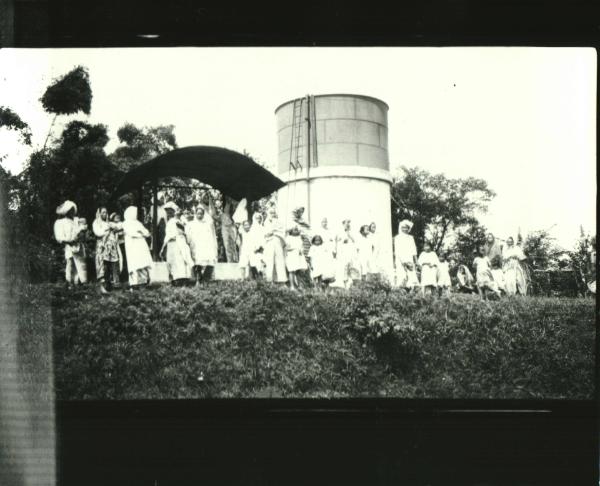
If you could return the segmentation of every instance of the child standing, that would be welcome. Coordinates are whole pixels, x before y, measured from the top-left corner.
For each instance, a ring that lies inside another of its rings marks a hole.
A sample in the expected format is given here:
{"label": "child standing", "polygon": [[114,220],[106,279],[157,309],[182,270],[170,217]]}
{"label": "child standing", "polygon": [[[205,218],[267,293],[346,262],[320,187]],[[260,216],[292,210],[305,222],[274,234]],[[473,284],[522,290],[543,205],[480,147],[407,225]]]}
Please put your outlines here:
{"label": "child standing", "polygon": [[242,278],[247,279],[251,277],[251,255],[252,251],[251,244],[252,246],[251,233],[251,226],[249,220],[243,220],[241,230],[238,234],[239,241],[239,266],[242,271]]}
{"label": "child standing", "polygon": [[440,297],[442,294],[447,295],[452,285],[449,272],[449,262],[447,261],[446,254],[442,252],[439,257],[439,263],[437,273],[437,284]]}
{"label": "child standing", "polygon": [[299,273],[309,268],[303,252],[303,244],[299,229],[296,225],[293,228],[288,231],[288,235],[285,239],[285,262],[287,270],[289,274],[290,288],[295,289],[299,283]]}
{"label": "child standing", "polygon": [[421,286],[423,294],[433,295],[435,289],[437,285],[437,268],[439,264],[439,260],[436,253],[432,250],[431,243],[425,242],[423,247],[423,251],[419,256],[418,263],[421,268]]}
{"label": "child standing", "polygon": [[488,291],[492,292],[498,297],[500,297],[500,293],[498,287],[493,278],[490,261],[486,254],[485,246],[480,246],[478,250],[478,255],[474,261],[474,266],[476,270],[476,282],[479,294],[482,298],[486,298]]}
{"label": "child standing", "polygon": [[324,244],[323,240],[320,235],[315,235],[312,239],[312,244],[309,253],[311,268],[311,274],[316,287],[325,288],[334,280],[335,272],[335,263],[332,251],[330,246]]}

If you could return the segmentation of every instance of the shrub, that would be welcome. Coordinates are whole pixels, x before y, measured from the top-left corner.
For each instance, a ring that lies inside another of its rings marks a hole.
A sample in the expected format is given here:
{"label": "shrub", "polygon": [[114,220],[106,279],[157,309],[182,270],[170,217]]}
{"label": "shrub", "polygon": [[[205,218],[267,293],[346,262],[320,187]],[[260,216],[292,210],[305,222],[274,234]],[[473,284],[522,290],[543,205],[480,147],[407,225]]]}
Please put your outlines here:
{"label": "shrub", "polygon": [[105,298],[89,288],[80,288],[71,293],[56,285],[24,286],[21,295],[45,293],[53,311],[55,382],[59,399],[246,397],[341,397],[378,396],[450,398],[591,398],[593,389],[594,302],[588,299],[530,298],[515,297],[486,303],[473,296],[459,295],[441,299],[404,295],[381,284],[365,283],[345,292],[327,294],[315,291],[301,293],[259,282],[214,282],[198,289],[157,286],[135,293],[115,292]]}

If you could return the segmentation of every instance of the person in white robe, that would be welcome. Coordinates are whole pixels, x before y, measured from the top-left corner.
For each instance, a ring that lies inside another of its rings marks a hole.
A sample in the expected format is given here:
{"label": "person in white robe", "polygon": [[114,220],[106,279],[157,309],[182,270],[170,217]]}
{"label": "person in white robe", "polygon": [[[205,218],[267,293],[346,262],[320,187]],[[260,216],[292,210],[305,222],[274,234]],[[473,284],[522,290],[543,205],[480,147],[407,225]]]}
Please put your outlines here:
{"label": "person in white robe", "polygon": [[124,215],[123,229],[129,276],[129,282],[132,290],[142,285],[150,283],[150,273],[153,263],[149,248],[146,239],[150,237],[150,233],[137,218],[138,209],[134,206],[130,206],[125,210]]}
{"label": "person in white robe", "polygon": [[342,232],[336,236],[336,271],[335,280],[333,286],[343,288],[350,288],[354,280],[360,278],[360,273],[358,259],[358,253],[356,244],[356,240],[351,231],[351,219],[346,219],[342,221]]}
{"label": "person in white robe", "polygon": [[335,265],[335,260],[333,256],[333,251],[331,246],[326,246],[322,238],[319,234],[315,234],[312,239],[309,254],[311,270],[311,275],[316,287],[321,288],[325,288],[333,282],[335,278],[335,274],[336,270]]}
{"label": "person in white robe", "polygon": [[396,286],[408,289],[414,289],[419,287],[419,281],[416,274],[417,258],[417,252],[415,242],[413,236],[409,234],[413,224],[410,220],[404,220],[399,223],[399,232],[393,239],[394,246],[396,274]]}
{"label": "person in white robe", "polygon": [[182,285],[191,277],[193,264],[191,253],[184,232],[184,224],[175,217],[178,207],[172,202],[168,202],[163,207],[166,212],[167,218],[164,241],[160,253],[165,256],[171,280],[174,285]]}
{"label": "person in white robe", "polygon": [[107,209],[105,207],[101,207],[97,210],[95,219],[92,225],[92,229],[96,239],[96,249],[95,256],[96,276],[97,280],[100,284],[100,289],[102,293],[106,293],[115,285],[119,285],[119,270],[122,259],[120,252],[118,238],[118,232],[121,228],[120,224],[109,221]]}
{"label": "person in white robe", "polygon": [[475,283],[475,279],[467,266],[463,264],[457,266],[456,274],[457,284],[457,290],[462,293],[472,294],[477,292]]}
{"label": "person in white robe", "polygon": [[252,217],[252,223],[248,237],[249,245],[249,259],[251,274],[252,278],[257,279],[263,277],[265,273],[265,260],[264,256],[265,248],[265,242],[263,220],[263,215],[259,212],[255,212]]}
{"label": "person in white robe", "polygon": [[419,256],[417,262],[421,270],[421,287],[423,294],[433,295],[434,292],[437,286],[437,278],[439,262],[437,254],[432,249],[430,242],[425,242],[423,246],[423,250]]}
{"label": "person in white robe", "polygon": [[265,279],[269,282],[284,283],[288,281],[285,263],[285,254],[284,250],[285,244],[285,235],[283,226],[279,219],[275,208],[271,207],[268,211],[267,218],[264,224],[264,234],[265,248],[264,252],[265,266]]}
{"label": "person in white robe", "polygon": [[218,255],[217,236],[214,221],[215,211],[210,198],[208,208],[201,203],[196,207],[195,214],[195,219],[186,225],[186,235],[190,246],[194,267],[194,272],[196,285],[208,281],[212,278],[214,267],[217,263]]}
{"label": "person in white robe", "polygon": [[514,244],[514,239],[510,237],[506,240],[506,245],[503,249],[503,262],[504,286],[505,290],[508,295],[514,295],[518,293],[521,295],[527,295],[527,278],[523,267],[522,262],[526,260],[526,256],[520,246]]}
{"label": "person in white robe", "polygon": [[80,241],[80,234],[84,229],[80,227],[77,216],[77,206],[74,202],[67,200],[56,209],[56,213],[61,217],[56,221],[53,228],[56,241],[60,244],[64,245],[64,253],[66,265],[65,272],[65,276],[67,284],[70,288],[73,284],[87,283],[87,272],[85,256],[85,247]]}
{"label": "person in white robe", "polygon": [[328,218],[324,217],[321,222],[321,227],[318,231],[319,236],[323,239],[323,246],[330,251],[335,259],[336,237],[335,233],[329,228]]}

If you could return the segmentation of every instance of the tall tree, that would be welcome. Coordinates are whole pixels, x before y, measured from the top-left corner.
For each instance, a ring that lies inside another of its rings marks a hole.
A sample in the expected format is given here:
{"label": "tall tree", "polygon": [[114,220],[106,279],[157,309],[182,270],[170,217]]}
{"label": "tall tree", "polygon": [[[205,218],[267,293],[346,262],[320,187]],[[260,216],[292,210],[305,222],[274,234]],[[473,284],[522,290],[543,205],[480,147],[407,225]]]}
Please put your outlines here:
{"label": "tall tree", "polygon": [[464,264],[470,267],[474,259],[476,251],[481,245],[485,244],[487,231],[485,227],[477,222],[474,222],[457,231],[456,237],[451,249],[453,254],[457,259],[459,263]]}
{"label": "tall tree", "polygon": [[43,149],[45,149],[56,119],[60,115],[72,115],[81,112],[89,116],[91,110],[92,94],[88,72],[86,67],[78,66],[54,81],[46,90],[40,100],[45,111],[50,114],[54,115],[50,128],[45,141]]}
{"label": "tall tree", "polygon": [[111,158],[117,167],[123,171],[127,171],[161,154],[177,148],[177,144],[173,125],[161,125],[153,127],[148,127],[140,128],[130,123],[126,123],[118,129],[117,136],[121,144],[111,155]]}
{"label": "tall tree", "polygon": [[559,268],[560,257],[566,253],[558,246],[554,237],[552,237],[548,230],[537,230],[528,233],[523,242],[523,250],[528,259],[528,263],[533,271],[544,270],[551,270]]}
{"label": "tall tree", "polygon": [[[9,108],[4,106],[0,106],[0,127],[10,131],[14,131],[19,134],[21,143],[30,146],[32,134],[29,125],[20,118],[19,115]],[[5,201],[9,208],[14,208],[18,205],[19,199],[20,178],[6,170],[0,165],[0,187],[5,193]],[[0,162],[6,158],[6,154],[0,154]]]}
{"label": "tall tree", "polygon": [[423,169],[402,167],[403,175],[392,183],[392,224],[395,232],[399,221],[405,218],[410,218],[414,222],[413,232],[418,247],[421,248],[425,239],[429,239],[433,245],[434,250],[438,251],[442,248],[449,235],[460,230],[477,224],[476,213],[484,213],[487,209],[487,204],[495,197],[495,193],[488,186],[486,181],[471,177],[463,179],[457,178],[449,178],[442,174],[431,174]]}
{"label": "tall tree", "polygon": [[66,126],[56,144],[51,150],[33,152],[23,174],[24,187],[22,193],[23,216],[30,224],[30,229],[35,232],[44,231],[48,235],[55,216],[54,209],[67,198],[77,202],[80,214],[90,220],[93,216],[98,205],[106,204],[113,189],[121,174],[111,162],[104,149],[108,141],[107,128],[99,123],[95,125],[80,121],[72,121]]}

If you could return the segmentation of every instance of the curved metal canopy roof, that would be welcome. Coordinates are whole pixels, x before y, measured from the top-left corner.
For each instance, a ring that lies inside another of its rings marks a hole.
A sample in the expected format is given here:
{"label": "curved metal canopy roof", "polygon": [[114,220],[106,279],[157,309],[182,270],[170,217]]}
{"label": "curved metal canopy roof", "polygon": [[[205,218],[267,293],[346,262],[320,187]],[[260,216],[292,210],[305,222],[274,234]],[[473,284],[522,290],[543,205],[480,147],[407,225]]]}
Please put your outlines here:
{"label": "curved metal canopy roof", "polygon": [[190,146],[177,149],[158,156],[129,171],[118,185],[112,196],[114,200],[124,194],[137,190],[142,183],[166,177],[178,177],[193,178],[209,185],[236,200],[244,198],[251,200],[256,200],[266,196],[283,187],[285,183],[245,155],[225,148],[210,146]]}

